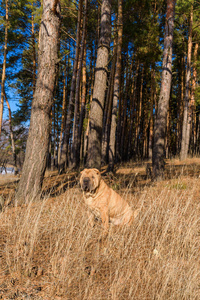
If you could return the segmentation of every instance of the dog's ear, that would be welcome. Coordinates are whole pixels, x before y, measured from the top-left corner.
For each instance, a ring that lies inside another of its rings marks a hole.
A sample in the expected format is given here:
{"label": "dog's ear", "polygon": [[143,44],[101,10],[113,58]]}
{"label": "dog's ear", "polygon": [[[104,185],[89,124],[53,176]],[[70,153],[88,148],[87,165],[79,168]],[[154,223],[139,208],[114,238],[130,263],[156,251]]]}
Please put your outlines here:
{"label": "dog's ear", "polygon": [[100,175],[101,174],[99,170],[95,168],[93,170],[98,174]]}

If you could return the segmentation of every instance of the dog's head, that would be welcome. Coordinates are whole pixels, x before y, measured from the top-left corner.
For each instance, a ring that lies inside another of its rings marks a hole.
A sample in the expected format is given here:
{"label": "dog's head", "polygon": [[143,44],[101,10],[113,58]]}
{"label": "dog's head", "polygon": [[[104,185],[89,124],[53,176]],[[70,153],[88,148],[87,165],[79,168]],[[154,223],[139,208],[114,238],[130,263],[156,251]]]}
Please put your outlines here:
{"label": "dog's head", "polygon": [[94,169],[94,168],[92,169],[85,169],[81,172],[80,183],[81,187],[84,192],[91,192],[89,193],[95,192],[98,187],[99,187],[101,176],[100,171],[98,169]]}

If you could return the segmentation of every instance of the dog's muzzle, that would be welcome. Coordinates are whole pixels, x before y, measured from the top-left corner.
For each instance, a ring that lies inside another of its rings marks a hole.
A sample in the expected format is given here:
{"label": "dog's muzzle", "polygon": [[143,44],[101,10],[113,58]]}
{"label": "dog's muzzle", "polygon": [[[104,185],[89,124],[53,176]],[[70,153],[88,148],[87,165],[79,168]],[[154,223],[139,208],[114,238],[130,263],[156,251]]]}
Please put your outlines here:
{"label": "dog's muzzle", "polygon": [[86,176],[83,180],[82,185],[82,189],[86,192],[90,191],[91,187],[91,183],[89,178],[87,177]]}

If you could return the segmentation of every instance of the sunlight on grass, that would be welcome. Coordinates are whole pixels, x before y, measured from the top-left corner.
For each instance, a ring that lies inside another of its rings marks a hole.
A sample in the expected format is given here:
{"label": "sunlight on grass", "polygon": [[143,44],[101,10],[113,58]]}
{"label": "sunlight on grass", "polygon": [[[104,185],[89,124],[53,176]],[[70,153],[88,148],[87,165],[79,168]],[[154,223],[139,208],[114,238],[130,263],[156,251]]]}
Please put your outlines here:
{"label": "sunlight on grass", "polygon": [[0,252],[2,262],[1,266],[4,284],[9,291],[10,298],[17,292],[18,297],[32,294],[36,295],[34,299],[76,299],[199,299],[199,293],[198,286],[200,282],[199,246],[200,204],[196,196],[196,191],[199,181],[194,179],[188,195],[187,186],[179,181],[163,188],[158,184],[153,187],[146,187],[140,195],[129,194],[127,189],[123,195],[134,209],[140,208],[139,215],[130,228],[111,227],[107,238],[103,239],[101,235],[102,231],[101,224],[98,219],[93,229],[88,225],[86,210],[80,190],[76,188],[69,189],[63,195],[52,198],[48,197],[42,201],[21,207],[6,208],[4,212],[0,214],[1,228],[1,238],[3,242]]}

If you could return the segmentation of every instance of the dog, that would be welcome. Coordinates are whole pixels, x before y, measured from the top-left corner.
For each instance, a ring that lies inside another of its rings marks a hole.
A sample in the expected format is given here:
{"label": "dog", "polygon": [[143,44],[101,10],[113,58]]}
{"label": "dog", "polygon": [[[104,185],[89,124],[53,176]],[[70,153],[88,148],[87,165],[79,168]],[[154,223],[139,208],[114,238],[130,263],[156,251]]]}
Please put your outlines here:
{"label": "dog", "polygon": [[138,213],[138,209],[134,212],[127,202],[123,198],[107,185],[103,179],[102,179],[100,171],[94,168],[92,169],[84,169],[81,173],[80,180],[80,184],[82,189],[85,202],[89,209],[88,216],[89,214],[89,223],[94,227],[94,221],[95,217],[101,218],[104,229],[107,232],[109,228],[109,222],[115,225],[130,225],[136,217]]}

